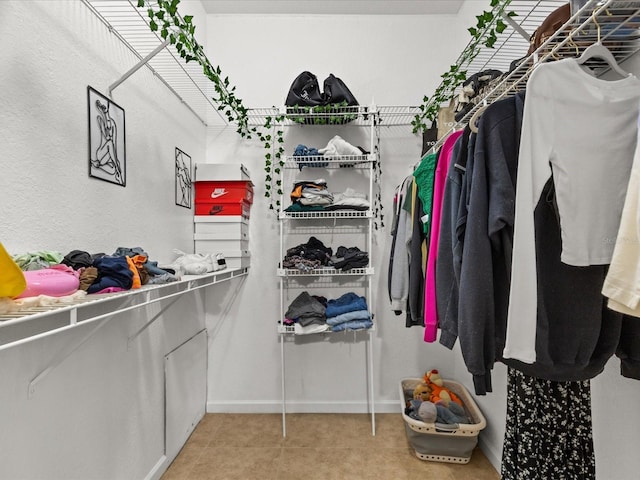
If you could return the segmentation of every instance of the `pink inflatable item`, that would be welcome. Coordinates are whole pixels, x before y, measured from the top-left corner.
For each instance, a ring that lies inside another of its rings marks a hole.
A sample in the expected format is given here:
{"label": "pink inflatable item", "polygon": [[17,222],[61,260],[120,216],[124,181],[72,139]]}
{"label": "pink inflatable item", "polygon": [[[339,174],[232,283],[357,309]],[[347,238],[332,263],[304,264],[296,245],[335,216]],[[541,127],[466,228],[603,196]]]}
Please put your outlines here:
{"label": "pink inflatable item", "polygon": [[70,295],[77,291],[79,286],[79,281],[77,277],[71,273],[59,269],[49,268],[23,272],[27,283],[27,287],[17,298],[31,297],[41,295],[46,295],[56,297]]}

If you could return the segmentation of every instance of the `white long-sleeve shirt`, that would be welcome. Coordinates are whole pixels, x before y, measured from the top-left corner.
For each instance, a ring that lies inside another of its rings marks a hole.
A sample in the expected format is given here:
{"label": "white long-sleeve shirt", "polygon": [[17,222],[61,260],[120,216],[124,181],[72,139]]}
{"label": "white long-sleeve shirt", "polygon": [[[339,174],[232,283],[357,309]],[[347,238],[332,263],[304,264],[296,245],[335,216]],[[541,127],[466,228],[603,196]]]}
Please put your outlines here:
{"label": "white long-sleeve shirt", "polygon": [[620,224],[612,259],[602,290],[603,295],[609,298],[608,307],[613,310],[640,318],[640,141],[636,148]]}
{"label": "white long-sleeve shirt", "polygon": [[617,234],[636,142],[640,80],[631,75],[620,80],[609,81],[593,77],[571,58],[537,66],[528,81],[518,165],[515,214],[513,258],[506,341],[503,356],[529,363],[536,361],[537,284],[535,235],[545,235],[535,231],[534,212],[546,182],[553,176],[560,222],[562,246],[561,262],[575,266],[610,264]]}

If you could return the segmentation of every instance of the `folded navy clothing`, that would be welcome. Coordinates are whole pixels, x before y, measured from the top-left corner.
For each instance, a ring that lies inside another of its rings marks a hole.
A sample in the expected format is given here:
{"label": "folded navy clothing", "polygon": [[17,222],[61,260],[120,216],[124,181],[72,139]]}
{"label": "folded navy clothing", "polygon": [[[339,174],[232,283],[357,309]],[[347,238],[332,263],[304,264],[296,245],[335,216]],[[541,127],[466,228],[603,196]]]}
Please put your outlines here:
{"label": "folded navy clothing", "polygon": [[353,292],[347,292],[337,299],[328,300],[325,315],[328,317],[332,317],[352,311],[363,310],[368,310],[365,298],[357,295]]}
{"label": "folded navy clothing", "polygon": [[126,290],[131,289],[133,282],[133,273],[130,269],[126,257],[116,256],[104,256],[93,260],[93,266],[98,270],[98,276],[94,282],[87,288],[87,294],[95,293],[109,287],[119,287]]}
{"label": "folded navy clothing", "polygon": [[[322,156],[315,147],[308,147],[304,145],[300,144],[296,147],[293,156],[296,157],[296,162],[300,170],[304,167],[311,167],[322,168],[327,166],[328,162],[319,161],[313,157],[322,157]],[[303,158],[305,157],[310,157],[312,158]]]}

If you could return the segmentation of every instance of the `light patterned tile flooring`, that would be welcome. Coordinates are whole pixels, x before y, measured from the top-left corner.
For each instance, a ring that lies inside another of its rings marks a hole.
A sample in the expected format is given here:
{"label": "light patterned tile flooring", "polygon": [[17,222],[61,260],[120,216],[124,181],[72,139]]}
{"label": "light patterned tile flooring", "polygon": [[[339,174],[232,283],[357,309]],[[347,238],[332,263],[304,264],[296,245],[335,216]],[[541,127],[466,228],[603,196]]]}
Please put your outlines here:
{"label": "light patterned tile flooring", "polygon": [[480,450],[476,448],[468,465],[425,461],[417,458],[406,438],[402,417],[397,414],[376,414],[376,436],[371,435],[370,416],[363,414],[287,414],[287,437],[282,437],[282,417],[278,414],[207,414],[199,424],[177,457],[163,476],[161,480],[234,480],[238,479],[283,480],[393,480],[416,479],[451,480],[499,480],[499,475]]}

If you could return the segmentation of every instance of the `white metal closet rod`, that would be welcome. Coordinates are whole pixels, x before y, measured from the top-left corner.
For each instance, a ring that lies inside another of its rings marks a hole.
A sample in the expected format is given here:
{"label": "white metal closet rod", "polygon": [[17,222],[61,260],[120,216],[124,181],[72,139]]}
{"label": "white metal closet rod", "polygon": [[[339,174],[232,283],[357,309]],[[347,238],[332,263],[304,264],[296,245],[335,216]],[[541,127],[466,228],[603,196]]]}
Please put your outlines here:
{"label": "white metal closet rod", "polygon": [[111,97],[112,95],[112,91],[125,81],[134,73],[149,62],[149,61],[165,48],[171,41],[167,39],[125,73],[115,82],[111,84],[108,88],[108,96]]}

